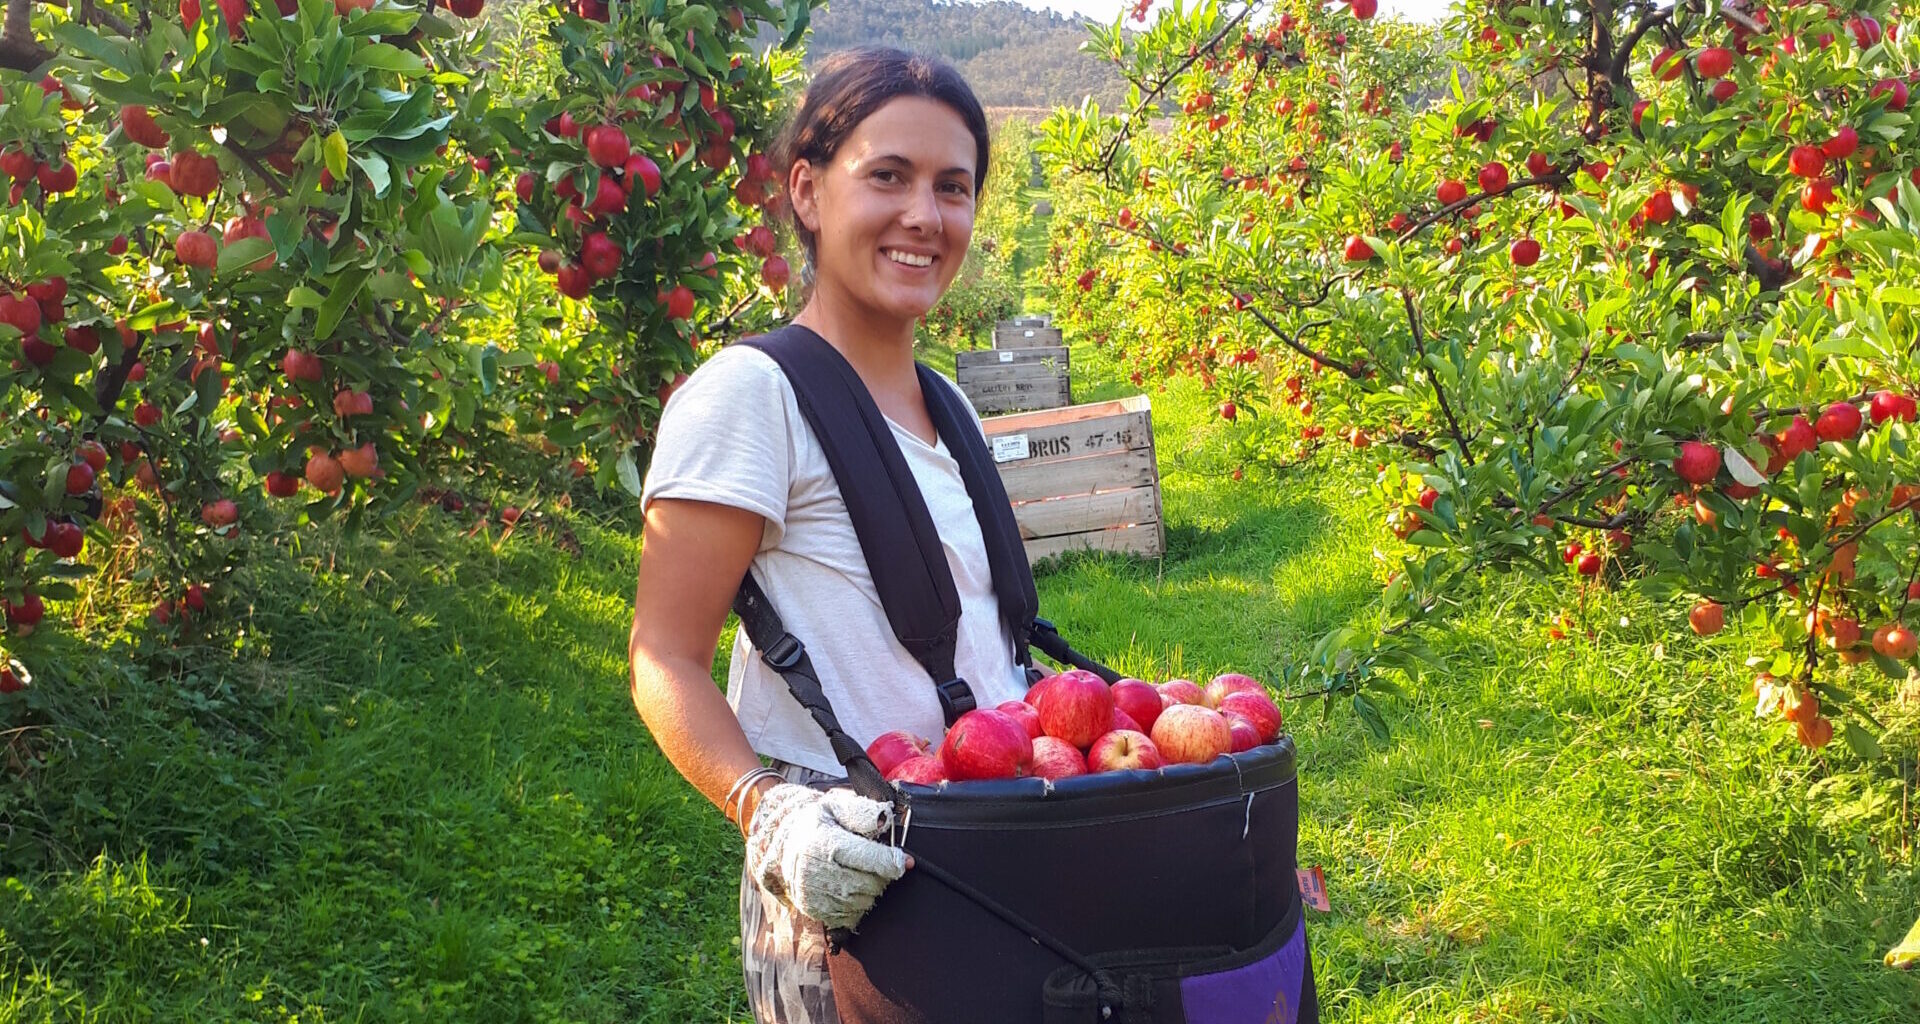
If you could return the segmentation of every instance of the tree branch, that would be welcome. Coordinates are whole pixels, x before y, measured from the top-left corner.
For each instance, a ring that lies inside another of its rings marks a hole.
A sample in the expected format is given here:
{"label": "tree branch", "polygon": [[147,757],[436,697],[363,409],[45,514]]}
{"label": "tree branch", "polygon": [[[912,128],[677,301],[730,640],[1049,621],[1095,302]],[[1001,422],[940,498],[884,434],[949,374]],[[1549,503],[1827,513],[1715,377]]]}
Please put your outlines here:
{"label": "tree branch", "polygon": [[[1249,312],[1279,340],[1290,349],[1338,371],[1352,380],[1362,380],[1365,372],[1356,366],[1346,364],[1325,353],[1317,351],[1303,344],[1275,323],[1250,302],[1244,309]],[[1334,320],[1322,319],[1301,326],[1299,333],[1318,327],[1333,325]]]}
{"label": "tree branch", "polygon": [[1572,168],[1554,170],[1545,175],[1510,182],[1506,187],[1496,191],[1475,193],[1454,203],[1443,206],[1416,221],[1396,237],[1396,243],[1402,243],[1416,235],[1421,231],[1458,211],[1472,206],[1482,201],[1505,196],[1534,186],[1545,185],[1556,187],[1571,180]]}
{"label": "tree branch", "polygon": [[53,57],[53,53],[34,39],[31,28],[31,13],[33,0],[8,0],[3,26],[0,30],[0,67],[31,73]]}
{"label": "tree branch", "polygon": [[118,35],[129,38],[135,37],[135,29],[121,18],[96,6],[95,0],[82,0],[78,12],[78,20],[82,23],[105,28]]}
{"label": "tree branch", "polygon": [[1203,45],[1198,47],[1159,81],[1151,90],[1144,92],[1139,102],[1123,118],[1121,127],[1103,150],[1095,167],[1104,175],[1108,173],[1122,143],[1128,137],[1129,128],[1143,111],[1150,108],[1169,85],[1203,56],[1210,53],[1253,11],[1256,4],[1250,2]]}
{"label": "tree branch", "polygon": [[[1473,466],[1475,462],[1468,440],[1461,428],[1438,376],[1427,366],[1426,373],[1435,391],[1440,407],[1448,422],[1450,433],[1460,454],[1468,466]],[[1403,287],[1400,291],[1407,314],[1415,348],[1423,366],[1427,355],[1418,311],[1410,291]]]}

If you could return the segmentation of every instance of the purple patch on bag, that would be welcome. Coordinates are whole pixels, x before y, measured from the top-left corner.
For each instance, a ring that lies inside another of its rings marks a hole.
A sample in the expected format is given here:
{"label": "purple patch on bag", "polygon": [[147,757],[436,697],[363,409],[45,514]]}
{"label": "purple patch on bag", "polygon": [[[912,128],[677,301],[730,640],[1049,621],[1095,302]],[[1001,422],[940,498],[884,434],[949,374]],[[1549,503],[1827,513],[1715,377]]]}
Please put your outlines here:
{"label": "purple patch on bag", "polygon": [[1303,919],[1292,936],[1272,954],[1242,967],[1181,979],[1181,988],[1185,1019],[1191,1024],[1297,1024],[1306,964],[1306,945]]}

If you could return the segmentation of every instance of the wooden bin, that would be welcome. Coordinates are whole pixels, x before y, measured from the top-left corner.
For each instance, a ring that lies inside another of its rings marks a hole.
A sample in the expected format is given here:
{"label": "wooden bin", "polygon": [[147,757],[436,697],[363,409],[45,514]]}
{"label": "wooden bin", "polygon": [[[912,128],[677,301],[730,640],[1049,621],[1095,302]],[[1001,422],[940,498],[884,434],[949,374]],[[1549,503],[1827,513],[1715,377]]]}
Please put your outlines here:
{"label": "wooden bin", "polygon": [[1061,346],[1065,344],[1062,332],[1057,328],[1041,326],[1008,327],[996,326],[993,336],[993,348],[998,349],[1013,349]]}
{"label": "wooden bin", "polygon": [[1017,519],[1030,563],[1076,548],[1122,552],[1159,558],[1166,549],[1149,399],[1141,395],[1123,399],[984,419],[984,429]]}
{"label": "wooden bin", "polygon": [[995,329],[1019,329],[1052,326],[1050,320],[1050,314],[1041,314],[1037,315],[1017,317],[1011,319],[995,321]]}
{"label": "wooden bin", "polygon": [[983,414],[1051,409],[1071,404],[1069,350],[1064,347],[1030,348],[964,351],[956,354],[956,382],[977,411]]}

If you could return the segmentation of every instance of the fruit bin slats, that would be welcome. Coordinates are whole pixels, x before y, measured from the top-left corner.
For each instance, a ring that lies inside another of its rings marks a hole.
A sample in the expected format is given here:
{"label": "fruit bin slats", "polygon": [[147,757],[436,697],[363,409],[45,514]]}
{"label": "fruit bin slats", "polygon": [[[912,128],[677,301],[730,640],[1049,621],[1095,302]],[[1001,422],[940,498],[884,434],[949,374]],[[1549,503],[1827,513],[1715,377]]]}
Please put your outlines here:
{"label": "fruit bin slats", "polygon": [[1123,399],[985,418],[982,423],[1032,563],[1076,548],[1122,552],[1157,558],[1165,551],[1161,493],[1154,448],[1150,399],[1143,395]]}
{"label": "fruit bin slats", "polygon": [[1047,326],[1030,325],[1026,326],[996,326],[993,338],[994,349],[1010,349],[1058,346],[1065,344],[1061,329]]}
{"label": "fruit bin slats", "polygon": [[976,410],[984,414],[1051,409],[1071,404],[1069,349],[1060,346],[957,352],[955,380]]}

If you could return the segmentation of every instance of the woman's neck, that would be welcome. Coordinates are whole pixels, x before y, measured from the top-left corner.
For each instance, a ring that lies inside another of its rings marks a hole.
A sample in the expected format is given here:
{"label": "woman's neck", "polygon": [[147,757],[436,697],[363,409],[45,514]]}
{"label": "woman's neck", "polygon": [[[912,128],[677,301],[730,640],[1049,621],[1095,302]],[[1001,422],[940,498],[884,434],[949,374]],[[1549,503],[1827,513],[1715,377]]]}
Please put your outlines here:
{"label": "woman's neck", "polygon": [[882,321],[850,301],[844,293],[825,285],[817,285],[804,308],[794,319],[794,323],[812,330],[826,340],[846,359],[873,393],[902,391],[915,387],[913,320],[895,324]]}

